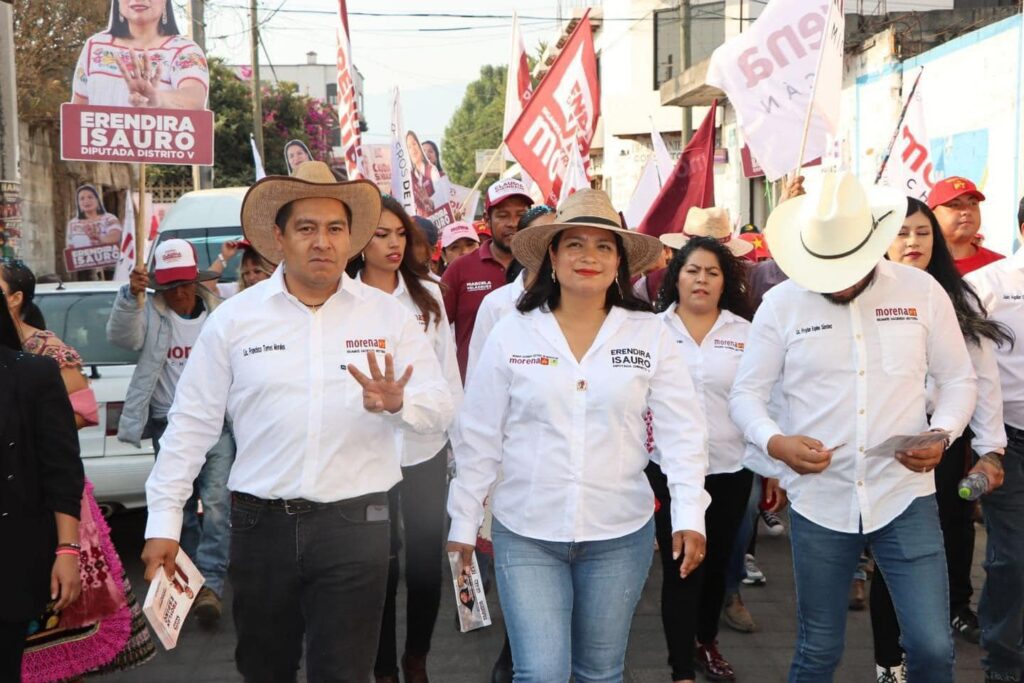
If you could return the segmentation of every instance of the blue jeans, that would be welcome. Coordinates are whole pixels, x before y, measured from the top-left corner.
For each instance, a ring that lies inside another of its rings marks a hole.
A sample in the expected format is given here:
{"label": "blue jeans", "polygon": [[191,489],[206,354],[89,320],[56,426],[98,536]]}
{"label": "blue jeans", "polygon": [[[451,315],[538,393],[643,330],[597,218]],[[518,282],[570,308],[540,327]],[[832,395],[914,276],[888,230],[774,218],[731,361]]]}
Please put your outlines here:
{"label": "blue jeans", "polygon": [[902,643],[907,655],[907,680],[934,683],[952,683],[955,651],[949,625],[948,584],[944,547],[935,496],[919,497],[902,513],[885,527],[870,533],[841,533],[819,526],[791,509],[791,538],[797,599],[798,632],[796,650],[789,674],[790,683],[826,683],[832,681],[843,652],[850,580],[866,543],[870,547],[877,566],[889,587],[902,633]]}
{"label": "blue jeans", "polygon": [[983,660],[988,677],[998,681],[1020,681],[1024,667],[1024,566],[1024,431],[1007,426],[1008,446],[1004,459],[1005,480],[1003,486],[981,498],[988,539],[985,563],[986,579],[979,603],[979,619],[982,630],[981,644],[987,653]]}
{"label": "blue jeans", "polygon": [[[227,484],[228,478],[235,456],[235,442],[226,422],[220,438],[207,454],[206,461],[194,483],[193,494],[185,504],[180,543],[182,549],[194,562],[205,579],[205,586],[221,597],[227,575],[230,545],[230,521],[231,499]],[[159,457],[159,442],[167,426],[167,420],[152,418],[150,422],[155,453]],[[201,522],[198,513],[198,503],[201,499],[203,511]]]}
{"label": "blue jeans", "polygon": [[514,663],[514,682],[519,683],[549,683],[568,680],[571,674],[577,683],[622,682],[627,643],[633,615],[647,578],[653,557],[654,527],[653,516],[640,530],[619,538],[589,542],[551,542],[532,539],[510,532],[495,516],[492,528],[497,581]]}
{"label": "blue jeans", "polygon": [[725,592],[726,596],[739,593],[741,581],[746,576],[744,560],[750,546],[751,540],[756,534],[756,526],[762,494],[762,479],[760,475],[754,474],[750,495],[748,499],[746,511],[735,539],[731,556],[726,571]]}

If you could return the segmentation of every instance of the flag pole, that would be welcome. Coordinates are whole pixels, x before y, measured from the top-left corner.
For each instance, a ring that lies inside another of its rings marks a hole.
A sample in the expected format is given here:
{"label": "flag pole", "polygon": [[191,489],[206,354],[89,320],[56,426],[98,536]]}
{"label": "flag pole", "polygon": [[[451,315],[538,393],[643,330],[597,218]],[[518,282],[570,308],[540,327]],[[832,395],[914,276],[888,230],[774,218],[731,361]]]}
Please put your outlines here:
{"label": "flag pole", "polygon": [[[139,194],[140,204],[136,213],[135,238],[135,267],[139,268],[144,266],[144,255],[147,233],[145,228],[146,212],[145,201],[147,164],[142,162],[139,166]],[[137,297],[138,303],[140,307],[144,304],[145,292],[143,291]],[[131,193],[129,191],[128,201],[132,201]]]}
{"label": "flag pole", "polygon": [[[805,117],[804,124],[795,173],[799,175],[803,165],[805,152],[810,128],[813,116],[814,105],[821,73],[821,68],[825,52],[825,36],[823,31],[820,51],[818,57],[815,72],[815,78],[812,87],[807,112]],[[828,13],[826,16],[825,29],[831,24],[832,14],[835,10],[835,3],[830,3]]]}
{"label": "flag pole", "polygon": [[486,164],[484,172],[480,174],[476,182],[460,206],[460,212],[464,214],[468,206],[469,201],[473,193],[478,190],[484,178],[498,157],[505,150],[505,144],[503,141],[492,155]]}
{"label": "flag pole", "polygon": [[875,185],[881,180],[894,147],[898,139],[899,133],[917,89],[925,67],[922,67],[917,76],[907,99],[903,106],[891,139],[888,146],[875,180]]}

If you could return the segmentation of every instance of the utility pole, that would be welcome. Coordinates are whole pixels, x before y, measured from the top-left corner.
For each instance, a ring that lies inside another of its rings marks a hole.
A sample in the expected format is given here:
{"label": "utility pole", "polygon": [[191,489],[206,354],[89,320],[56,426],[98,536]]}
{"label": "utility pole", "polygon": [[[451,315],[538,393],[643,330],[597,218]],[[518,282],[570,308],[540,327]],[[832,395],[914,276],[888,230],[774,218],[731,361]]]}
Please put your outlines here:
{"label": "utility pole", "polygon": [[[690,0],[680,0],[679,12],[680,18],[680,33],[681,37],[679,67],[680,76],[691,66],[691,29]],[[681,145],[681,149],[685,147],[692,133],[692,107],[683,105],[683,114]]]}
{"label": "utility pole", "polygon": [[251,0],[250,9],[251,39],[252,82],[253,110],[253,134],[257,150],[261,158],[265,158],[262,124],[263,115],[262,110],[258,47],[259,49],[259,31],[257,13],[257,0]]}
{"label": "utility pole", "polygon": [[[206,0],[190,0],[187,6],[191,38],[205,54],[206,50],[205,37],[205,6]],[[207,189],[213,187],[212,168],[192,165],[193,190]]]}

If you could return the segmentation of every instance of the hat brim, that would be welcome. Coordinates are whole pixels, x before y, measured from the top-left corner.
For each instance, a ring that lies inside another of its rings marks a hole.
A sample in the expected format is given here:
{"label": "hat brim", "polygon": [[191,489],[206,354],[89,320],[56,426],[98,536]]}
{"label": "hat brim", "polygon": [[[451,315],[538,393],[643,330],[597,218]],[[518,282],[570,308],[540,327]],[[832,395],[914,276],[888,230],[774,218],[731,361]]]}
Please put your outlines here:
{"label": "hat brim", "polygon": [[929,208],[933,210],[938,206],[945,204],[965,195],[972,196],[980,202],[985,201],[986,199],[985,195],[980,191],[976,189],[966,189],[960,192],[943,199],[943,201],[934,203],[934,204],[930,201],[928,202]]}
{"label": "hat brim", "polygon": [[[749,243],[733,235],[728,241],[722,242],[720,239],[719,242],[727,247],[734,256],[741,257],[751,252],[754,247]],[[677,250],[682,249],[685,244],[693,237],[680,233],[665,233],[659,236],[660,243],[668,247]]]}
{"label": "hat brim", "polygon": [[572,228],[586,227],[600,229],[617,234],[622,238],[627,265],[631,276],[645,271],[659,259],[662,252],[662,243],[655,237],[618,227],[597,223],[575,222],[573,223],[554,223],[531,226],[516,233],[512,240],[511,247],[514,257],[531,273],[539,272],[552,240],[557,233]]}
{"label": "hat brim", "polygon": [[149,288],[157,292],[162,292],[179,286],[219,280],[221,274],[211,271],[199,270],[196,279],[174,281],[164,284],[158,284],[151,272],[149,278]]}
{"label": "hat brim", "polygon": [[819,293],[836,293],[853,286],[870,273],[882,258],[899,232],[906,215],[907,197],[893,188],[873,186],[867,192],[872,216],[878,223],[868,240],[853,253],[842,258],[824,259],[810,254],[801,242],[801,211],[805,203],[812,200],[809,195],[802,195],[788,200],[777,207],[768,218],[764,233],[765,240],[774,260],[786,275],[807,290]]}
{"label": "hat brim", "polygon": [[254,250],[275,267],[284,257],[277,245],[274,235],[275,219],[282,206],[297,200],[315,198],[335,199],[346,205],[351,212],[350,231],[350,251],[347,259],[354,258],[363,250],[374,234],[381,214],[381,196],[377,186],[368,180],[345,181],[334,183],[315,183],[292,177],[278,176],[269,176],[254,184],[247,192],[242,204],[241,219],[244,234]]}

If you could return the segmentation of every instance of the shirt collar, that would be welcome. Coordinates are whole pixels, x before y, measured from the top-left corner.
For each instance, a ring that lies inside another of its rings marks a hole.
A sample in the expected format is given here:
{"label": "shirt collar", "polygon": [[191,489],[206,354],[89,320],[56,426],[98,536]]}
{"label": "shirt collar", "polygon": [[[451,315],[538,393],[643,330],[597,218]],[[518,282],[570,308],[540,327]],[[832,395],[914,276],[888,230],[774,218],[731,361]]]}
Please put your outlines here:
{"label": "shirt collar", "polygon": [[[298,301],[298,299],[287,290],[284,277],[285,266],[282,261],[268,280],[261,284],[264,303],[275,295],[280,295]],[[365,291],[366,285],[349,277],[346,273],[342,273],[339,290],[329,298],[328,302],[340,296],[351,295],[362,301],[365,297]]]}
{"label": "shirt collar", "polygon": [[[696,344],[682,320],[676,313],[677,305],[659,314],[667,323],[677,331],[684,335]],[[724,326],[746,320],[726,309],[721,309],[717,318],[711,329],[708,332],[705,339]]]}
{"label": "shirt collar", "polygon": [[1014,265],[1019,267],[1024,266],[1024,244],[1016,250],[1012,256],[1010,256],[1010,260]]}
{"label": "shirt collar", "polygon": [[[397,297],[407,292],[407,290],[402,273],[399,271],[396,272],[398,280],[396,287],[390,295]],[[362,279],[362,269],[360,269],[352,279],[352,282],[357,283],[365,287],[371,287],[366,285]]]}

